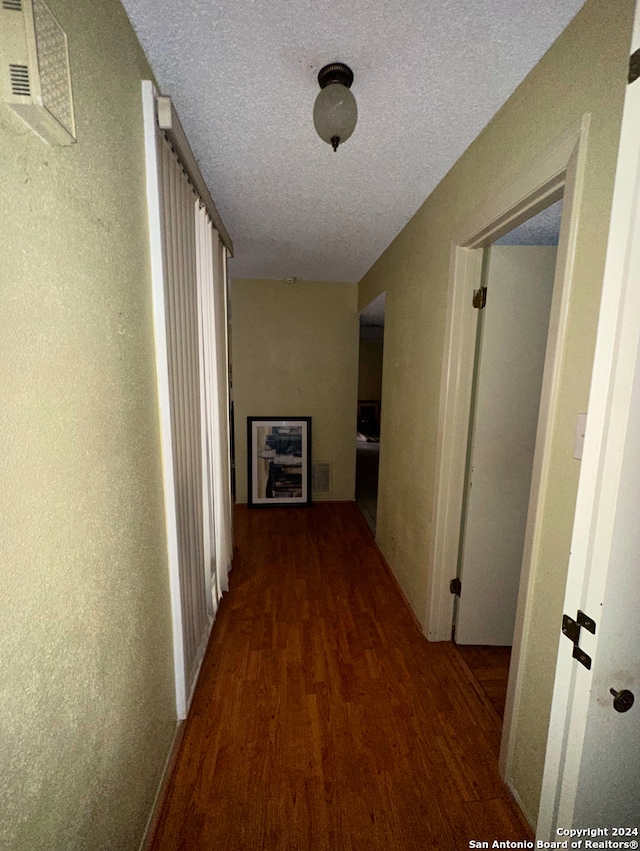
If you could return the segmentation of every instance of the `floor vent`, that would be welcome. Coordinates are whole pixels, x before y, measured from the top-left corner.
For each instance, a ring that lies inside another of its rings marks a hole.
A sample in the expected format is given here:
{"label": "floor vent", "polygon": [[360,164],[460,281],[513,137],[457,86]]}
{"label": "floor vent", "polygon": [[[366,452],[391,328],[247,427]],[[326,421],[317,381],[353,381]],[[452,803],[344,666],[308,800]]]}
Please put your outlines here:
{"label": "floor vent", "polygon": [[312,462],[312,491],[313,495],[327,495],[331,493],[331,466],[330,462]]}

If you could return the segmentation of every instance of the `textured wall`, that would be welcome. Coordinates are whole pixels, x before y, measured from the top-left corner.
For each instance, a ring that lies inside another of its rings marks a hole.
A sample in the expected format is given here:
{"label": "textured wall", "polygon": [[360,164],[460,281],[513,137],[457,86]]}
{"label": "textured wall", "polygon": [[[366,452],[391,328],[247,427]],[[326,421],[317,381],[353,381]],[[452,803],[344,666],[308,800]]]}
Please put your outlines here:
{"label": "textured wall", "polygon": [[356,405],[358,338],[357,285],[306,281],[291,284],[280,281],[254,280],[234,280],[232,284],[232,357],[235,428],[237,497],[239,502],[247,502],[246,416],[312,416],[312,460],[332,462],[332,492],[328,499],[353,500],[355,487]]}
{"label": "textured wall", "polygon": [[358,400],[381,400],[382,384],[383,344],[379,342],[360,340],[359,347],[358,390]]}
{"label": "textured wall", "polygon": [[532,160],[586,112],[592,115],[575,262],[575,286],[571,300],[559,406],[553,430],[552,471],[548,486],[539,563],[534,566],[539,580],[534,592],[532,628],[527,642],[521,715],[517,718],[519,737],[512,780],[528,814],[535,818],[538,805],[579,466],[571,456],[576,415],[586,409],[626,74],[631,32],[633,0],[589,0],[562,36],[467,151],[360,283],[360,308],[386,289],[386,304],[382,426],[385,452],[381,456],[377,540],[419,617],[424,615],[427,589],[426,560],[430,542],[436,439],[451,237],[478,206],[527,167]]}
{"label": "textured wall", "polygon": [[50,5],[68,34],[79,144],[66,148],[47,146],[0,104],[2,260],[0,264],[0,429],[4,446],[0,457],[0,535],[2,602],[0,635],[0,848],[15,851],[127,851],[138,847],[175,728],[171,638],[150,293],[140,82],[151,75],[123,10],[116,0],[50,0]]}

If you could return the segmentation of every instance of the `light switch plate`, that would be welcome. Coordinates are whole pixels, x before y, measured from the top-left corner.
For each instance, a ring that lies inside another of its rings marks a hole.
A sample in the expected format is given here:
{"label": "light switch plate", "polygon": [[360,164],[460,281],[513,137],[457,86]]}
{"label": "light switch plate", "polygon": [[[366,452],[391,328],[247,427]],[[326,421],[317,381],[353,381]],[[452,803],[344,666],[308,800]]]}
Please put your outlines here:
{"label": "light switch plate", "polygon": [[577,415],[576,428],[574,440],[573,457],[578,460],[582,459],[586,426],[586,413]]}

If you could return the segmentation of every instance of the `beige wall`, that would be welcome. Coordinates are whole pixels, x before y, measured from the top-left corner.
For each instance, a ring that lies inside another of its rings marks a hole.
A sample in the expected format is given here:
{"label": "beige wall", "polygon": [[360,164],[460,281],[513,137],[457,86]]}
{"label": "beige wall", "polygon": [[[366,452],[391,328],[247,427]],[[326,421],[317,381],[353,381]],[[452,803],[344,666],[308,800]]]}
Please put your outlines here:
{"label": "beige wall", "polygon": [[382,384],[383,342],[366,341],[361,339],[359,343],[358,395],[359,400],[381,400]]}
{"label": "beige wall", "polygon": [[332,492],[327,499],[354,500],[358,331],[357,284],[301,281],[292,284],[273,280],[233,280],[231,292],[232,314],[232,362],[235,429],[237,501],[247,502],[246,416],[312,416],[312,460],[332,462]]}
{"label": "beige wall", "polygon": [[140,80],[151,75],[122,7],[114,0],[47,0],[68,34],[79,143],[69,148],[49,147],[0,104],[2,179],[0,183],[0,230],[3,247],[0,268],[0,431],[4,439],[0,461],[0,534],[2,605],[0,624],[0,685],[2,714],[0,750],[0,848],[16,851],[128,851],[138,848],[175,728],[171,632],[155,378],[144,174]]}
{"label": "beige wall", "polygon": [[426,560],[430,542],[436,439],[451,237],[474,210],[512,179],[587,111],[592,115],[575,262],[575,286],[571,300],[559,406],[553,430],[552,469],[545,503],[542,542],[534,592],[532,629],[527,641],[521,716],[517,718],[519,738],[512,781],[529,816],[537,814],[563,596],[579,465],[571,456],[576,414],[586,409],[623,98],[631,34],[633,0],[589,0],[582,11],[484,131],[479,136],[360,283],[360,309],[386,290],[385,338],[382,427],[385,452],[381,456],[377,540],[420,619],[424,615],[427,589]]}

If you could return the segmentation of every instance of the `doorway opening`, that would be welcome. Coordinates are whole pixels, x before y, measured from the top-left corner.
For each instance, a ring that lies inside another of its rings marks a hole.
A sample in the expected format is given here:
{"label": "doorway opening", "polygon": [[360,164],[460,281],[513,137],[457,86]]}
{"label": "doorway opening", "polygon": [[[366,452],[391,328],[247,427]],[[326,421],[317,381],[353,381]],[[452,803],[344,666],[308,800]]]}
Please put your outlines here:
{"label": "doorway opening", "polygon": [[454,604],[451,582],[456,576],[459,552],[476,343],[477,313],[473,306],[474,296],[481,289],[484,249],[525,221],[563,197],[563,206],[545,360],[532,476],[499,762],[500,774],[514,794],[531,826],[536,824],[544,764],[544,749],[530,750],[531,730],[541,739],[548,735],[551,699],[527,700],[533,688],[547,696],[555,675],[556,655],[536,653],[536,640],[550,627],[538,602],[550,603],[544,592],[542,552],[546,502],[550,485],[554,434],[561,391],[570,299],[575,277],[575,258],[579,212],[582,203],[590,118],[587,114],[558,138],[524,170],[478,207],[450,238],[450,277],[443,357],[430,548],[427,563],[427,595],[423,632],[432,641],[451,641]]}
{"label": "doorway opening", "polygon": [[383,352],[384,338],[385,294],[384,292],[360,312],[360,324],[356,451],[356,501],[368,525],[375,536],[377,520],[378,479],[380,450]]}
{"label": "doorway opening", "polygon": [[452,636],[473,678],[501,719],[504,715],[534,461],[562,208],[560,199],[483,249],[482,294],[478,310],[476,339],[457,576],[465,593],[455,598]]}

